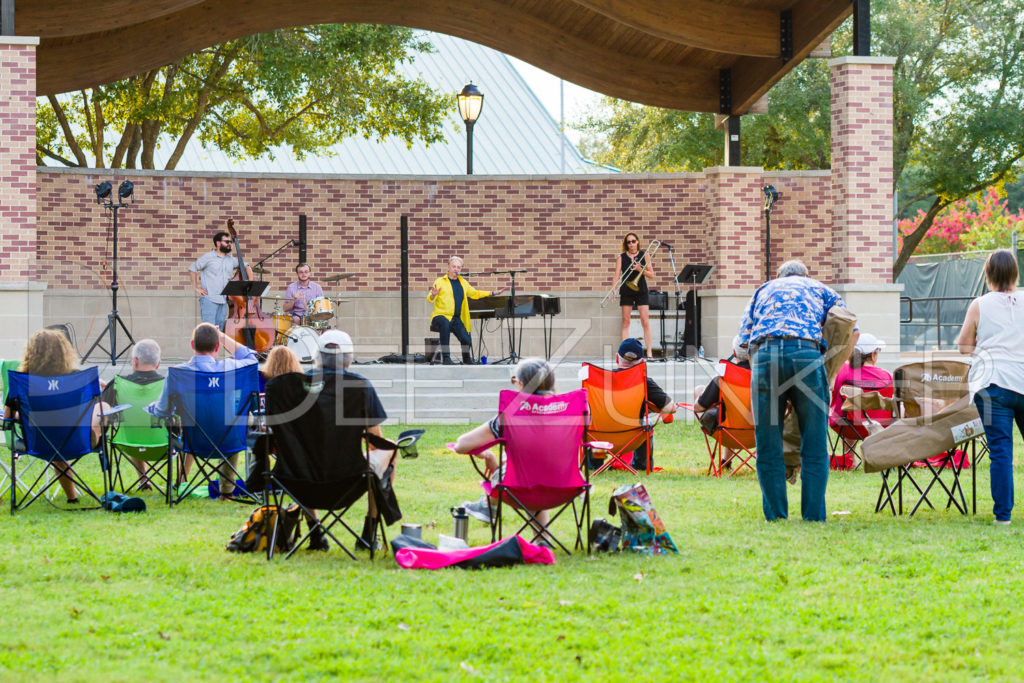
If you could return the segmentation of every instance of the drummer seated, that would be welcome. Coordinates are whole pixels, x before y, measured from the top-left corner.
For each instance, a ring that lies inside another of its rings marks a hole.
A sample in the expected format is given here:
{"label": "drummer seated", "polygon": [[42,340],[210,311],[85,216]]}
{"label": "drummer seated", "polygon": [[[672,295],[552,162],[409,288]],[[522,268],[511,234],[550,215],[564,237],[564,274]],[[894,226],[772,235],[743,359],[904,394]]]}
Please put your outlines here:
{"label": "drummer seated", "polygon": [[305,317],[312,312],[307,310],[312,301],[324,298],[324,294],[320,285],[310,279],[311,269],[308,264],[303,263],[296,266],[295,271],[298,279],[287,286],[285,293],[285,311],[291,313],[293,326],[302,324]]}
{"label": "drummer seated", "polygon": [[[252,349],[236,341],[219,330],[216,326],[209,323],[201,323],[194,329],[191,340],[194,356],[184,364],[177,366],[205,372],[225,372],[241,367],[258,363],[258,358]],[[170,417],[174,411],[174,397],[171,393],[171,382],[166,382],[160,397],[156,402],[147,407],[147,411],[159,417]],[[222,496],[230,497],[234,491],[235,468],[237,468],[239,454],[235,453],[229,459],[231,467],[225,465],[220,467],[220,487]],[[186,480],[193,461],[192,454],[186,454],[183,471]],[[232,358],[218,359],[218,352],[222,347]]]}

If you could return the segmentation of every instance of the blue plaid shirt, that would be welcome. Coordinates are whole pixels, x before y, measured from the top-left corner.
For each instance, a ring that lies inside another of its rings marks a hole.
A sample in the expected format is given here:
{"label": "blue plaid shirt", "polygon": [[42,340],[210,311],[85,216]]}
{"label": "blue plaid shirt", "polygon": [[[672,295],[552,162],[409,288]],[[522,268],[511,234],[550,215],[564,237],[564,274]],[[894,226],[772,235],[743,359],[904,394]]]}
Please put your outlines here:
{"label": "blue plaid shirt", "polygon": [[834,306],[847,307],[842,297],[830,288],[811,278],[800,276],[788,276],[769,281],[760,287],[754,294],[747,306],[740,326],[739,341],[741,345],[753,346],[769,338],[792,337],[810,340],[824,344],[822,329],[829,309]]}

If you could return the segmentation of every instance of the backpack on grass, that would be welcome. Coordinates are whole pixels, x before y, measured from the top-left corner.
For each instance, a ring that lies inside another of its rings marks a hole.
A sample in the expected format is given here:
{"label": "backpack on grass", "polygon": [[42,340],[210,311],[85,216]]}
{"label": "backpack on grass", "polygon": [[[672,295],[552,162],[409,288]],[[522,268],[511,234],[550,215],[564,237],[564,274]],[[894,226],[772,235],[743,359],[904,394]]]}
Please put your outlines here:
{"label": "backpack on grass", "polygon": [[300,536],[301,509],[296,503],[282,510],[273,505],[267,505],[256,508],[239,530],[232,535],[226,549],[233,552],[261,552],[266,550],[276,525],[277,531],[275,551],[290,551]]}

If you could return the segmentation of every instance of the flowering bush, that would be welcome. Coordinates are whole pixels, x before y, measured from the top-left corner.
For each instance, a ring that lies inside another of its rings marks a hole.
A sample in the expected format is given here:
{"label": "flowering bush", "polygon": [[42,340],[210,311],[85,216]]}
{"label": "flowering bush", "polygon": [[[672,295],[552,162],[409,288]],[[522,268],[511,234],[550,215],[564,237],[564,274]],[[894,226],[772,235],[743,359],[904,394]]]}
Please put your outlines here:
{"label": "flowering bush", "polygon": [[[974,196],[954,202],[936,216],[931,227],[914,252],[919,255],[966,251],[989,250],[999,248],[1009,248],[1011,244],[1011,231],[1024,229],[1024,208],[1012,215],[1007,209],[1006,201],[1002,194],[1002,187],[992,187]],[[914,217],[898,221],[899,246],[902,250],[904,236],[911,233],[920,223],[926,214],[923,210]]]}

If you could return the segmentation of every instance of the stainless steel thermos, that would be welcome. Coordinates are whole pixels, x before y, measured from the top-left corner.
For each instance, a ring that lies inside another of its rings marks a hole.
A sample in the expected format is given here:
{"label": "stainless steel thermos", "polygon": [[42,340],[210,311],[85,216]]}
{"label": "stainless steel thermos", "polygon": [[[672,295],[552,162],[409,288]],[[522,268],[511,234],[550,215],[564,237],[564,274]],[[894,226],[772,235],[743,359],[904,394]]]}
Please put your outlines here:
{"label": "stainless steel thermos", "polygon": [[453,519],[453,536],[468,542],[468,523],[469,517],[464,507],[451,508],[451,512]]}

